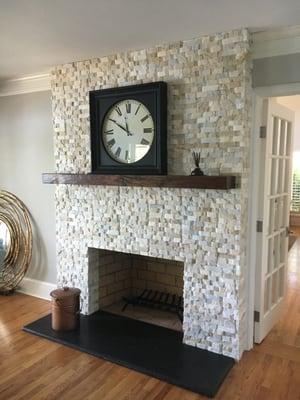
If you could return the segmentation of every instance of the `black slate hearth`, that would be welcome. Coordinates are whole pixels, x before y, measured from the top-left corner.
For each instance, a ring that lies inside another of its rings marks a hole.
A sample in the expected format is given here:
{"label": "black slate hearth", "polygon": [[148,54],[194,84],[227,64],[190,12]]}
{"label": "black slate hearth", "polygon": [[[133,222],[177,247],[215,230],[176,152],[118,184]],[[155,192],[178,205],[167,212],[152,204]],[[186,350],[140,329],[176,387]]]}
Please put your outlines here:
{"label": "black slate hearth", "polygon": [[170,383],[210,397],[215,395],[224,379],[234,364],[234,359],[186,345],[182,343],[182,334],[176,331],[124,317],[100,311],[88,316],[80,316],[80,329],[72,332],[56,332],[51,329],[51,314],[25,326],[22,330],[71,347],[152,376]]}

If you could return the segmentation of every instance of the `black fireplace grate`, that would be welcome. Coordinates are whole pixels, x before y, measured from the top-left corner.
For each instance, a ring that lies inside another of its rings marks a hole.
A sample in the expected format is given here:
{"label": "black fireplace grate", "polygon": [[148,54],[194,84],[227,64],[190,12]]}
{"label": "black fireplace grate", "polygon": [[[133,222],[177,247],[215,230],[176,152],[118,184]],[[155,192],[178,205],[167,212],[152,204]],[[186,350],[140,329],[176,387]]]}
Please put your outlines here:
{"label": "black fireplace grate", "polygon": [[121,311],[125,311],[128,305],[149,307],[169,312],[176,313],[180,320],[183,321],[183,300],[182,296],[177,295],[153,290],[149,289],[144,289],[140,295],[131,297],[130,298],[124,297],[123,299],[125,303]]}

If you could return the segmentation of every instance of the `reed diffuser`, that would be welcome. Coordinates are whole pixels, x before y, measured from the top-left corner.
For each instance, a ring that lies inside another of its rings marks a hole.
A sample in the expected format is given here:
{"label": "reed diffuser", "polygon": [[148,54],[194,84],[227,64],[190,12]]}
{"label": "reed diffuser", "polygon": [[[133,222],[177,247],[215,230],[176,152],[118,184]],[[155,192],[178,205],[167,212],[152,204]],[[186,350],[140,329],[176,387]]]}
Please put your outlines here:
{"label": "reed diffuser", "polygon": [[196,168],[191,172],[191,175],[200,176],[204,175],[204,174],[200,167],[199,168],[200,160],[200,152],[197,152],[193,151],[192,154],[194,162]]}

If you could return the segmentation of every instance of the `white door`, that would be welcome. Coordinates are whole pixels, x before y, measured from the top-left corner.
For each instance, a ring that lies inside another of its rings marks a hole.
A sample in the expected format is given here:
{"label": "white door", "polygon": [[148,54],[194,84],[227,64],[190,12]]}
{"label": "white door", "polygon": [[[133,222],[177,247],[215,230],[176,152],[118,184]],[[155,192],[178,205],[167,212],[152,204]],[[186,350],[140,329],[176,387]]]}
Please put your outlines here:
{"label": "white door", "polygon": [[256,276],[254,341],[259,344],[265,337],[280,317],[284,298],[286,291],[286,280],[288,245],[289,212],[291,183],[294,113],[288,109],[278,104],[275,99],[264,100],[263,115],[264,127],[261,131],[261,136],[266,136],[262,141],[261,149],[260,168],[261,175],[260,182],[258,204],[259,218],[257,224],[257,245]]}

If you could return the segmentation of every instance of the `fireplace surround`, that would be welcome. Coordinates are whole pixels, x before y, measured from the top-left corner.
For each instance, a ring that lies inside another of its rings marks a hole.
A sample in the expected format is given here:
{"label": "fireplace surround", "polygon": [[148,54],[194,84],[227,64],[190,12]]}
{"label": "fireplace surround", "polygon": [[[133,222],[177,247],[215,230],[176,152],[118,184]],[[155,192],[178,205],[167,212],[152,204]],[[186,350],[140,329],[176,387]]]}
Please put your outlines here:
{"label": "fireplace surround", "polygon": [[235,258],[239,251],[239,190],[222,191],[178,189],[104,187],[90,187],[67,185],[58,185],[56,190],[57,202],[58,227],[59,231],[57,246],[60,261],[58,273],[59,284],[81,287],[83,306],[82,311],[89,314],[99,309],[99,264],[89,262],[89,248],[120,252],[178,261],[184,263],[184,317],[183,321],[184,343],[196,346],[200,343],[215,351],[231,353],[235,344],[237,319],[236,304],[236,288],[234,279],[237,269]]}
{"label": "fireplace surround", "polygon": [[183,336],[184,343],[239,359],[245,346],[246,279],[246,253],[249,141],[250,131],[251,77],[249,57],[250,40],[247,30],[242,29],[194,39],[167,44],[143,50],[120,53],[105,57],[58,66],[52,70],[52,92],[56,173],[90,174],[91,170],[89,107],[88,95],[91,90],[162,80],[168,82],[168,169],[171,174],[190,174],[192,166],[191,150],[201,151],[200,167],[206,175],[226,174],[240,176],[239,189],[219,190],[142,187],[72,185],[57,185],[55,194],[56,214],[58,285],[78,286],[82,291],[82,312],[88,315],[99,309],[99,267],[89,261],[89,249],[97,249],[170,260],[183,264],[183,295],[184,299]]}

